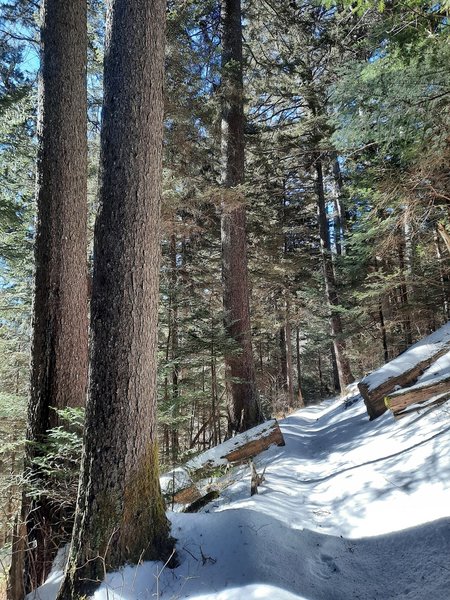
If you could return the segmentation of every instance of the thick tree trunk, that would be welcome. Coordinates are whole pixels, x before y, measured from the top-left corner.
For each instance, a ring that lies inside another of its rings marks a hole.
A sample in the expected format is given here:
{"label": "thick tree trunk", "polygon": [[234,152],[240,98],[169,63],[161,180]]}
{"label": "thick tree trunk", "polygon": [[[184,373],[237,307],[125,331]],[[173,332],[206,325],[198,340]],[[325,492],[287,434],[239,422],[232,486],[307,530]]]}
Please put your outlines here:
{"label": "thick tree trunk", "polygon": [[237,352],[227,354],[225,358],[228,379],[230,383],[231,397],[228,408],[230,434],[249,429],[263,420],[258,400],[255,381],[255,370],[252,350],[247,262],[246,213],[238,192],[234,189],[244,182],[244,130],[242,56],[242,29],[240,0],[222,0],[223,31],[222,52],[222,147],[224,198],[221,223],[223,296],[225,319],[225,328],[229,336],[236,342]]}
{"label": "thick tree trunk", "polygon": [[345,390],[345,386],[354,381],[349,361],[346,355],[346,346],[343,337],[343,330],[340,316],[336,309],[339,305],[339,301],[336,286],[333,263],[331,253],[331,248],[326,209],[322,164],[321,160],[318,156],[315,162],[316,178],[316,189],[318,213],[320,237],[322,262],[324,278],[326,297],[330,312],[330,324],[332,340],[335,354],[341,391]]}
{"label": "thick tree trunk", "polygon": [[[57,408],[84,406],[87,382],[88,332],[87,260],[87,103],[86,95],[87,13],[86,0],[44,0],[41,9],[41,69],[39,85],[37,182],[36,194],[37,210],[35,253],[36,266],[33,311],[33,334],[31,356],[31,380],[28,413],[27,438],[29,442],[44,442],[48,429],[60,424]],[[14,555],[10,577],[9,598],[20,598],[43,582],[51,566],[58,544],[65,541],[58,507],[49,497],[31,501],[24,493],[20,529],[27,536],[22,545],[25,556]],[[27,444],[26,469],[32,478],[41,477],[31,461],[39,451],[33,443]],[[17,569],[16,560],[25,567]],[[24,573],[26,581],[17,581]]]}
{"label": "thick tree trunk", "polygon": [[59,599],[76,598],[91,591],[103,577],[106,570],[147,559],[160,559],[168,556],[170,550],[167,521],[159,485],[157,439],[155,423],[157,326],[160,241],[160,226],[165,0],[113,0],[109,6],[107,22],[101,168],[100,208],[95,228],[93,289],[91,320],[91,373],[79,496],[68,568]]}

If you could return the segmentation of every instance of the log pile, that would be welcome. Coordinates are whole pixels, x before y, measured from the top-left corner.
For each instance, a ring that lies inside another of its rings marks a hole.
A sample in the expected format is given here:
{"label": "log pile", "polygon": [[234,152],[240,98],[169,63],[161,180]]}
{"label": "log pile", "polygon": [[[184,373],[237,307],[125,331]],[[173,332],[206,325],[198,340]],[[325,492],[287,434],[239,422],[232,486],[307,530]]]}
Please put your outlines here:
{"label": "log pile", "polygon": [[446,357],[450,352],[450,322],[443,327],[412,346],[398,357],[362,379],[358,385],[360,392],[364,399],[370,420],[377,418],[389,408],[397,415],[412,404],[424,402],[437,395],[450,391],[450,372],[445,372],[438,377],[430,378],[426,377],[427,370],[433,367],[441,357]]}
{"label": "log pile", "polygon": [[160,481],[162,492],[169,509],[181,512],[193,512],[215,497],[219,495],[221,491],[233,483],[234,479],[230,471],[230,467],[245,463],[273,445],[284,446],[285,442],[277,420],[271,420],[234,437],[188,461],[183,467],[179,467],[161,476]]}

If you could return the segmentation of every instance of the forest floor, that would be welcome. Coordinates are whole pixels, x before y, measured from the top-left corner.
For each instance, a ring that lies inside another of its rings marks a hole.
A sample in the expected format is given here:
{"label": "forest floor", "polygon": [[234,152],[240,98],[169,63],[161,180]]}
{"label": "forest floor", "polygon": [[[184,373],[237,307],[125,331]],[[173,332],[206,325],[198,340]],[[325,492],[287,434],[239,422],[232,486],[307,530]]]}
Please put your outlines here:
{"label": "forest floor", "polygon": [[[95,600],[135,600],[193,598],[200,600],[352,600],[450,600],[450,403],[416,412],[396,421],[389,412],[370,423],[361,396],[350,395],[345,404],[342,398],[327,400],[318,405],[302,409],[280,422],[286,443],[285,447],[271,447],[255,460],[259,474],[266,467],[265,480],[256,496],[250,497],[250,469],[244,466],[236,471],[236,483],[223,492],[222,497],[196,514],[169,513],[180,563],[178,568],[171,570],[158,563],[145,563],[110,575],[94,596]],[[61,573],[55,570],[38,595],[43,600],[53,600]]]}

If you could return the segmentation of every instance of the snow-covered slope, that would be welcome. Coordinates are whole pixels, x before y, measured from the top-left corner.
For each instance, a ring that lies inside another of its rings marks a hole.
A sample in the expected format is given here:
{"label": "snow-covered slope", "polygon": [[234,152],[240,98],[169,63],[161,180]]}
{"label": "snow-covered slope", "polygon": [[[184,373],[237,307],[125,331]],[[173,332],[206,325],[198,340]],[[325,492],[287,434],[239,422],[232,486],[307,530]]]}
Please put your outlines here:
{"label": "snow-covered slope", "polygon": [[[299,411],[280,423],[286,440],[286,447],[274,447],[263,453],[256,462],[259,473],[266,465],[266,480],[255,497],[250,498],[250,472],[225,492],[224,496],[198,514],[170,514],[180,562],[178,569],[170,570],[157,563],[146,563],[138,567],[126,567],[119,573],[111,574],[94,596],[95,600],[135,600],[195,598],[199,600],[288,600],[292,599],[315,600],[450,600],[450,405],[415,413],[396,422],[389,413],[374,422],[368,422],[364,404],[361,399],[346,409],[340,398]],[[39,598],[53,600],[60,573],[55,572],[47,584],[39,590]]]}

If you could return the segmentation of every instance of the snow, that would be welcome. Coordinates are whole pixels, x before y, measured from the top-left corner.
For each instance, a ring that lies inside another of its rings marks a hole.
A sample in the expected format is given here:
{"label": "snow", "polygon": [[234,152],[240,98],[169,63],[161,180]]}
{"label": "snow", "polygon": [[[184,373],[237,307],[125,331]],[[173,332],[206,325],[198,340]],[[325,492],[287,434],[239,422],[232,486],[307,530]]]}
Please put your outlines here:
{"label": "snow", "polygon": [[[119,572],[111,574],[93,596],[94,600],[149,600],[153,598],[211,600],[450,600],[450,409],[448,404],[416,412],[395,422],[390,412],[369,423],[361,397],[349,399],[335,399],[298,411],[279,423],[287,444],[283,447],[271,447],[254,460],[259,474],[266,467],[265,480],[256,496],[250,497],[250,469],[241,467],[242,478],[223,492],[223,496],[197,514],[169,513],[180,565],[174,571],[157,562],[125,567]],[[54,600],[59,572],[55,568],[49,581],[34,595],[43,600]]]}
{"label": "snow", "polygon": [[385,382],[391,379],[399,376],[403,373],[410,370],[417,364],[430,358],[446,348],[450,347],[450,322],[449,322],[433,333],[419,341],[399,356],[380,368],[374,371],[364,378],[361,383],[365,384],[370,392]]}
{"label": "snow", "polygon": [[276,422],[274,419],[263,423],[251,429],[251,435],[247,432],[242,433],[235,436],[224,442],[218,446],[210,449],[193,458],[186,463],[186,469],[190,472],[202,469],[206,466],[213,466],[228,465],[229,463],[226,456],[235,450],[241,447],[248,442],[259,438],[261,439],[270,434],[272,429]]}
{"label": "snow", "polygon": [[428,383],[433,380],[441,379],[446,376],[450,375],[450,351],[442,356],[429,367],[417,380],[417,384],[423,383],[427,382]]}

